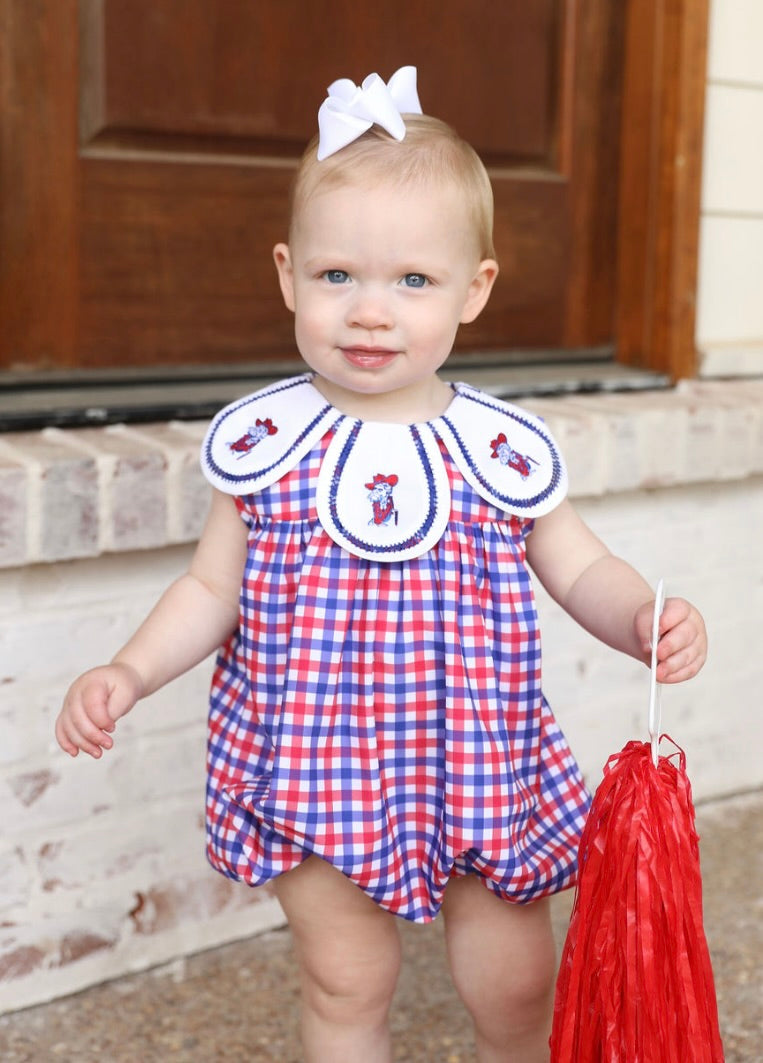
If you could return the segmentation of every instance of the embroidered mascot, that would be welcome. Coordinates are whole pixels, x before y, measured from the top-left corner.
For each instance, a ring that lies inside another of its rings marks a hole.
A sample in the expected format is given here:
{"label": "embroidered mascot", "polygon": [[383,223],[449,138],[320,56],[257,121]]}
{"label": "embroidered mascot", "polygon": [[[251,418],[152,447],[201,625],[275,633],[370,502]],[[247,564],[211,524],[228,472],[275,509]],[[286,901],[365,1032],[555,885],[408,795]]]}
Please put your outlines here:
{"label": "embroidered mascot", "polygon": [[372,505],[373,515],[369,523],[377,526],[386,525],[392,520],[397,524],[398,513],[394,506],[393,489],[398,482],[398,476],[394,474],[387,476],[380,474],[375,474],[372,482],[364,484],[369,491],[368,497]]}
{"label": "embroidered mascot", "polygon": [[272,422],[271,417],[262,420],[258,418],[253,426],[249,426],[245,434],[235,441],[228,444],[229,449],[239,459],[247,455],[262,439],[277,433],[278,429]]}
{"label": "embroidered mascot", "polygon": [[511,447],[504,433],[500,433],[497,438],[491,441],[492,452],[491,457],[499,460],[501,464],[515,470],[525,479],[534,471],[532,466],[537,464],[533,458],[519,453]]}

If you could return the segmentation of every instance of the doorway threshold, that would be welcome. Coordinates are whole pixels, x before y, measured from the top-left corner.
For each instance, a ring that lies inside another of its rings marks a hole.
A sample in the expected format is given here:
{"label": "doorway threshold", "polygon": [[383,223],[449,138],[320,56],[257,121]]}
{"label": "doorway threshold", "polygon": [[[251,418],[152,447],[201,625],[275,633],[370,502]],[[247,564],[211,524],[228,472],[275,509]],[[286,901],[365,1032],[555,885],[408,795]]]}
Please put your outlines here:
{"label": "doorway threshold", "polygon": [[[136,377],[134,373],[116,371],[106,374],[76,373],[32,376],[5,376],[0,383],[0,432],[38,430],[47,427],[95,427],[118,423],[138,423],[208,419],[227,403],[277,380],[304,370],[304,364],[293,361],[223,369],[195,368],[182,369],[173,375],[161,370]],[[525,363],[455,355],[443,368],[440,375],[447,381],[464,381],[496,397],[513,400],[521,397],[660,389],[670,386],[667,375],[633,368],[599,358]]]}

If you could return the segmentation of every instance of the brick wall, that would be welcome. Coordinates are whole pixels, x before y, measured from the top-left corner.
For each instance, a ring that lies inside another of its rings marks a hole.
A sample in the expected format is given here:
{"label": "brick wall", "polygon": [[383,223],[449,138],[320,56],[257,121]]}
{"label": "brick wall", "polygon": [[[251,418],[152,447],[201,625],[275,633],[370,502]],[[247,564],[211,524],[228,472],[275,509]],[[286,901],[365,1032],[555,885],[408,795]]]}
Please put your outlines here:
{"label": "brick wall", "polygon": [[[186,565],[206,509],[208,495],[196,464],[201,425],[155,426],[0,436],[0,692],[0,1011],[18,1007],[278,924],[281,914],[266,890],[254,891],[227,882],[207,868],[203,855],[204,735],[208,662],[142,704],[119,725],[117,747],[100,762],[68,758],[55,747],[51,727],[67,684],[78,672],[111,656],[164,588]],[[665,575],[669,591],[691,597],[706,612],[711,638],[711,661],[697,681],[664,690],[664,726],[686,749],[698,799],[761,786],[761,722],[753,700],[763,681],[756,626],[762,613],[760,530],[763,524],[763,380],[740,383],[693,383],[667,393],[577,397],[527,402],[549,421],[569,459],[573,494],[583,515],[612,548],[632,560],[651,582]],[[629,738],[644,736],[648,682],[644,667],[602,648],[541,595],[547,693],[593,786],[605,758]]]}

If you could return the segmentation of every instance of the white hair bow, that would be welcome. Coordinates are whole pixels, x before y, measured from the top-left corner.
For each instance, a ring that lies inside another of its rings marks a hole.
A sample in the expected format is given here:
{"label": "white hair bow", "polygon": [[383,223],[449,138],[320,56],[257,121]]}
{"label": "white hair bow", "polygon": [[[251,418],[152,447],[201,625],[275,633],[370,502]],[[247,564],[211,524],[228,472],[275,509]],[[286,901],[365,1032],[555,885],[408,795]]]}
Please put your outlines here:
{"label": "white hair bow", "polygon": [[379,125],[397,140],[405,138],[405,125],[401,116],[405,113],[422,113],[416,87],[416,67],[406,66],[397,70],[386,84],[378,74],[374,73],[365,78],[360,88],[347,78],[336,80],[328,87],[328,96],[319,109],[318,120],[320,134],[317,159],[322,160],[355,140],[374,124]]}

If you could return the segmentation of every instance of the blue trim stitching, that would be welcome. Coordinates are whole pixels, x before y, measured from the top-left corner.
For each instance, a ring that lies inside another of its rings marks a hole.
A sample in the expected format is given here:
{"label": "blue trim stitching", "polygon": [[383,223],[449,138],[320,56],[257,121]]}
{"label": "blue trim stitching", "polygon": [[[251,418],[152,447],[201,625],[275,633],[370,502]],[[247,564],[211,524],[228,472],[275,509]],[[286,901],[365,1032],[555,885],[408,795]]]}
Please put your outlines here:
{"label": "blue trim stitching", "polygon": [[[268,467],[258,469],[254,472],[244,473],[239,475],[225,471],[214,461],[211,455],[212,443],[227,418],[238,412],[241,408],[263,397],[263,392],[259,392],[254,395],[247,396],[234,405],[221,411],[209,434],[204,450],[204,456],[208,469],[219,478],[229,483],[244,483],[260,479],[285,462],[301,443],[332,408],[330,404],[326,404],[300,434],[289,449]],[[273,395],[311,381],[309,377],[301,377],[283,383],[267,391],[267,395]]]}
{"label": "blue trim stitching", "polygon": [[435,519],[439,503],[435,490],[435,480],[424,447],[420,432],[415,425],[407,426],[414,440],[419,459],[426,475],[431,503],[427,516],[422,526],[404,541],[393,544],[383,545],[368,542],[348,531],[338,518],[337,501],[337,494],[345,463],[354,445],[363,423],[358,420],[354,425],[344,445],[331,475],[328,501],[331,518],[335,527],[350,544],[375,554],[385,554],[396,553],[414,547],[424,539],[430,531]]}
{"label": "blue trim stitching", "polygon": [[459,391],[464,398],[502,414],[530,430],[546,444],[552,457],[552,480],[542,492],[528,499],[518,499],[503,493],[495,488],[474,464],[456,427],[445,414],[441,420],[447,424],[469,469],[479,483],[494,497],[512,506],[527,509],[542,503],[556,490],[562,477],[562,465],[559,453],[550,438],[542,431],[538,425],[516,414],[512,410],[500,407],[464,391]]}

